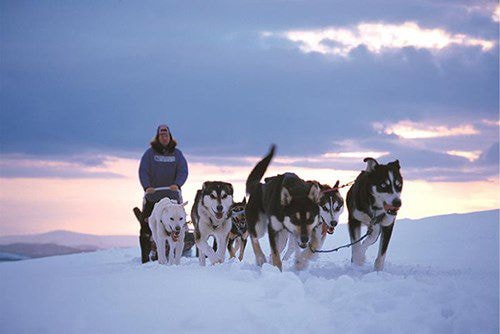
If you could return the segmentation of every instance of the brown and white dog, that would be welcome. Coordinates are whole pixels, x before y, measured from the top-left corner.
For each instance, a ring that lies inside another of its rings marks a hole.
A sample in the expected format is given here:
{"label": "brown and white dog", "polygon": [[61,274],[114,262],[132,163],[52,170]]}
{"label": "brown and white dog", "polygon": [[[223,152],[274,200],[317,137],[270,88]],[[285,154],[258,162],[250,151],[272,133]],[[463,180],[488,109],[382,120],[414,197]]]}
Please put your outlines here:
{"label": "brown and white dog", "polygon": [[230,208],[230,214],[232,222],[232,227],[228,237],[228,250],[231,258],[235,257],[238,250],[239,250],[239,254],[238,259],[242,261],[249,234],[248,231],[245,211],[246,203],[246,198],[244,198],[242,202],[233,203]]}

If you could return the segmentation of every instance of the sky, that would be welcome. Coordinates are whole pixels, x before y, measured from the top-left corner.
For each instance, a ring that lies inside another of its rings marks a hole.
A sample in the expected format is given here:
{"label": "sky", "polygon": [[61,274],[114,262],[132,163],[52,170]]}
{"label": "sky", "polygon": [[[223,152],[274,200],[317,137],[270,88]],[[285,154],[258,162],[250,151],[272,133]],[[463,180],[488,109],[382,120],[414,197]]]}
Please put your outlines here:
{"label": "sky", "polygon": [[153,1],[142,2],[116,1],[61,2],[57,1],[0,1],[0,235],[35,233],[59,229],[98,234],[136,234],[138,229],[130,208],[141,205],[142,192],[137,175],[139,160],[160,123],[168,123],[190,165],[190,175],[183,189],[184,199],[191,201],[204,180],[220,180],[234,183],[237,197],[244,197],[244,181],[255,163],[274,142],[279,149],[267,175],[288,171],[329,184],[351,182],[364,167],[363,157],[372,156],[384,164],[399,158],[405,182],[401,218],[419,218],[439,214],[485,210],[499,207],[499,4],[495,1],[406,1],[195,1],[189,2]]}

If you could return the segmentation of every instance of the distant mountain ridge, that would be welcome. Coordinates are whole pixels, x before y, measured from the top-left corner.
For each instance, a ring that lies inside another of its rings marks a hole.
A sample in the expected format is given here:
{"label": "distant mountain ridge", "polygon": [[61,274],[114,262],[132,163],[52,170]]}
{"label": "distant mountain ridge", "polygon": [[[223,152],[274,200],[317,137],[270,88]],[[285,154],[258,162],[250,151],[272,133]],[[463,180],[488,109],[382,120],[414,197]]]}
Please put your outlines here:
{"label": "distant mountain ridge", "polygon": [[132,247],[138,245],[138,237],[125,235],[97,235],[80,233],[62,230],[58,230],[40,234],[0,236],[0,245],[4,245],[17,243],[32,244],[54,244],[62,246],[79,248],[86,249],[84,248],[102,249],[117,248]]}
{"label": "distant mountain ridge", "polygon": [[93,251],[114,248],[125,248],[138,246],[138,237],[134,236],[118,235],[110,235],[104,236],[80,233],[62,230],[58,230],[39,234],[22,235],[4,236],[0,237],[0,255],[0,262],[5,261],[12,261],[51,256],[62,255]]}
{"label": "distant mountain ridge", "polygon": [[[138,247],[138,236],[120,235],[104,235],[106,236],[80,233],[62,230],[47,232],[48,233],[25,235],[0,236],[0,262],[7,261],[23,260],[23,259],[94,251],[112,248],[119,248]],[[462,214],[451,214],[435,216],[418,219],[398,219],[396,224],[422,224],[442,222],[442,226],[436,228],[436,230],[444,229],[447,225],[447,221],[459,226],[473,220],[478,223],[484,221],[499,221],[500,209],[493,210],[474,212]]]}

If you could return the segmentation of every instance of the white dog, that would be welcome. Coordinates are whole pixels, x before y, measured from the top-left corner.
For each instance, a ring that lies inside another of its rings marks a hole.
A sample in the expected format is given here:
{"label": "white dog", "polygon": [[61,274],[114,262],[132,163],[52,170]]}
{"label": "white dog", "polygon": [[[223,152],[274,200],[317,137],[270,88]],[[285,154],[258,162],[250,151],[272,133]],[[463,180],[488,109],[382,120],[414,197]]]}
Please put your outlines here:
{"label": "white dog", "polygon": [[169,198],[165,198],[155,204],[149,220],[149,224],[154,242],[156,243],[158,255],[158,263],[163,264],[167,263],[165,242],[168,241],[169,245],[168,265],[180,264],[180,259],[183,251],[185,234],[187,229],[186,218],[186,213],[184,208],[188,202],[178,204],[177,201]]}

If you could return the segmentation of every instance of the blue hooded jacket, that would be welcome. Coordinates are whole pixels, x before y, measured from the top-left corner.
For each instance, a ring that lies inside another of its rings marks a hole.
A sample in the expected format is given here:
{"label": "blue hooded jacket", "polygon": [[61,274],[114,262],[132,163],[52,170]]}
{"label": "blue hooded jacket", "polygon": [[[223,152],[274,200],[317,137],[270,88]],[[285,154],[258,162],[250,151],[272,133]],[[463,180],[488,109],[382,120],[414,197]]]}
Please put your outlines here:
{"label": "blue hooded jacket", "polygon": [[142,157],[139,168],[139,176],[141,184],[144,190],[149,187],[166,187],[176,184],[180,189],[187,179],[188,175],[188,167],[187,162],[180,150],[174,149],[172,153],[168,153],[160,154],[152,148],[149,148]]}

